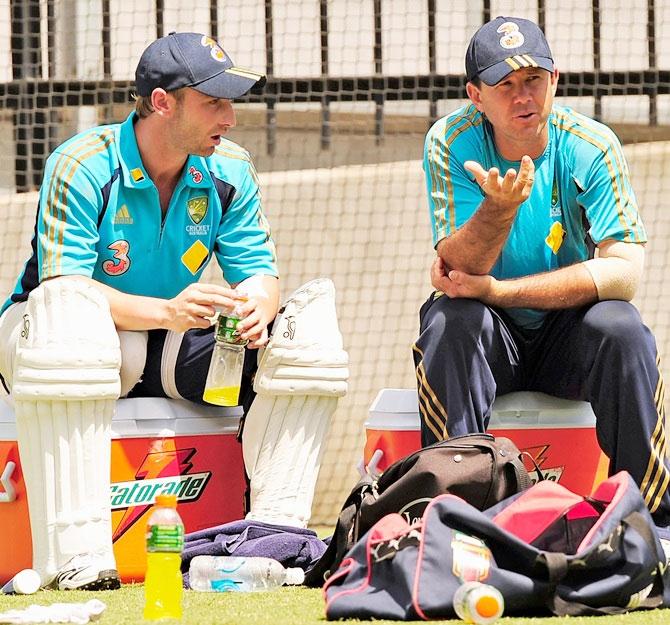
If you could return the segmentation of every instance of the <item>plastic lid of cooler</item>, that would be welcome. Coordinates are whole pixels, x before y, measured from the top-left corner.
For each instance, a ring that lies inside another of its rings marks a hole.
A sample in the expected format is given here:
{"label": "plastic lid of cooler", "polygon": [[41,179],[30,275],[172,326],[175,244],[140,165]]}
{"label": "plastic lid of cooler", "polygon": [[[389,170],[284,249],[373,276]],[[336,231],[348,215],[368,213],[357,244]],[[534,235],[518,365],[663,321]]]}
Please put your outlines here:
{"label": "plastic lid of cooler", "polygon": [[[595,426],[595,415],[587,402],[562,399],[542,393],[522,391],[499,396],[494,403],[488,429],[559,428],[590,427]],[[381,389],[370,407],[368,418],[365,424],[366,429],[391,430],[415,430],[420,428],[418,409],[418,395],[416,389]]]}
{"label": "plastic lid of cooler", "polygon": [[419,429],[420,423],[418,409],[418,397],[416,389],[406,389],[386,388],[380,390],[374,400],[369,410],[368,418],[365,424],[366,429],[393,430],[414,430]]}
{"label": "plastic lid of cooler", "polygon": [[[242,412],[242,407],[227,407],[199,405],[185,400],[158,398],[133,398],[118,400],[117,407],[112,423],[112,435],[119,438],[162,437],[196,434],[236,434]],[[9,399],[5,397],[0,400],[0,440],[16,440],[15,416]]]}

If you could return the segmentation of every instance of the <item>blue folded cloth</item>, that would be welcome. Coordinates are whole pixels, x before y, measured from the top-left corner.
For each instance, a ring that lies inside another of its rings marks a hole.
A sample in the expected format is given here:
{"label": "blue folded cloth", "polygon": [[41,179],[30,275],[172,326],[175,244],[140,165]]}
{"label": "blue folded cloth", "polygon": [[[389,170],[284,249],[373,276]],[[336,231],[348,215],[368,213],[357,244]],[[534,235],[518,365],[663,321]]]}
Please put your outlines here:
{"label": "blue folded cloth", "polygon": [[188,570],[191,559],[199,555],[251,557],[256,556],[273,558],[286,567],[299,567],[306,571],[317,562],[328,546],[311,530],[247,520],[241,520],[186,534],[181,567],[185,585],[188,589]]}

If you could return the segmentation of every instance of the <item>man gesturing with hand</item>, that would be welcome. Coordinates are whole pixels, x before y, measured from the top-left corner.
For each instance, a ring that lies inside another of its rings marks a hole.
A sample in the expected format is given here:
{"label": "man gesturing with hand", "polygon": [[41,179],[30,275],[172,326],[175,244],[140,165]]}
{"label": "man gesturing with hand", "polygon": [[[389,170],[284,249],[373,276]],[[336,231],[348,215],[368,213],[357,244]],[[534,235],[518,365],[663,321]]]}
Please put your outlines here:
{"label": "man gesturing with hand", "polygon": [[546,37],[535,23],[521,18],[499,17],[483,25],[472,37],[466,55],[467,93],[471,103],[436,122],[425,139],[424,164],[436,258],[430,272],[435,290],[420,311],[420,335],[413,348],[418,385],[423,445],[461,434],[486,431],[495,396],[518,390],[540,391],[563,398],[589,401],[596,416],[598,442],[610,460],[610,473],[626,469],[637,482],[658,527],[670,524],[670,472],[666,456],[662,381],[655,339],[631,303],[642,271],[646,237],[620,142],[609,128],[572,110],[553,104],[559,77]]}

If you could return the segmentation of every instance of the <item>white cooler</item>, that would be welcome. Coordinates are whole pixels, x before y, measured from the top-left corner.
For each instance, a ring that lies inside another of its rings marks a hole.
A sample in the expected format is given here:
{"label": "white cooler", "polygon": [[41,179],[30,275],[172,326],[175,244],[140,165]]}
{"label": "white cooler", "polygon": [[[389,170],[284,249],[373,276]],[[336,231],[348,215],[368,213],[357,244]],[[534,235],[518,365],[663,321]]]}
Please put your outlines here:
{"label": "white cooler", "polygon": [[[498,397],[494,403],[488,431],[496,436],[504,436],[513,440],[519,449],[530,454],[547,478],[559,482],[576,493],[589,495],[600,482],[608,477],[609,460],[601,451],[595,435],[595,417],[588,402],[566,400],[536,392],[517,392]],[[363,463],[368,464],[377,451],[377,470],[383,470],[395,461],[420,448],[420,422],[417,389],[382,389],[372,403],[366,423],[366,441]],[[533,465],[527,460],[529,472]]]}

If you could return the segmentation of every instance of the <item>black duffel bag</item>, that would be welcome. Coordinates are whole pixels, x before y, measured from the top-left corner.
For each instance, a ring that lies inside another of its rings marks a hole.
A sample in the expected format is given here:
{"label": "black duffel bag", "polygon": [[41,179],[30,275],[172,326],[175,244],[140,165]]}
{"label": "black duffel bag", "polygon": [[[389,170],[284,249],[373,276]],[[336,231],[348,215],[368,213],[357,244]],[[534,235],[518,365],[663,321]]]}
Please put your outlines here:
{"label": "black duffel bag", "polygon": [[368,474],[362,478],[347,497],[339,516],[335,531],[326,552],[306,574],[305,585],[319,587],[337,568],[347,552],[376,522],[389,513],[399,513],[410,523],[421,517],[429,501],[437,496],[449,493],[460,497],[479,510],[483,510],[530,486],[532,482],[523,462],[521,452],[509,438],[496,438],[490,434],[471,434],[444,440],[419,450],[389,466],[377,480]]}

